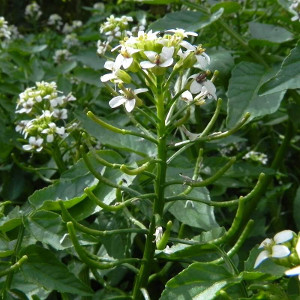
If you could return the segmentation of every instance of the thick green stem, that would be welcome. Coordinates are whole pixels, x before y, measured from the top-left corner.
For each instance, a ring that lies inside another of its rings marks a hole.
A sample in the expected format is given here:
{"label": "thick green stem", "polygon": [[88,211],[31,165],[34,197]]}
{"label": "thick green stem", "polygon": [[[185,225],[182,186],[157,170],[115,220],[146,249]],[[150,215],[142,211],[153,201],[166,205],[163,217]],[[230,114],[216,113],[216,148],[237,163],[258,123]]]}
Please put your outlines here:
{"label": "thick green stem", "polygon": [[149,232],[147,236],[146,241],[142,264],[138,275],[135,284],[133,292],[133,299],[138,299],[142,297],[141,289],[147,287],[148,279],[150,274],[151,266],[153,262],[155,247],[154,234],[157,226],[161,224],[156,224],[157,220],[156,216],[162,217],[165,200],[164,197],[164,193],[166,177],[166,172],[167,166],[166,162],[167,158],[166,132],[165,117],[166,117],[164,101],[164,93],[162,89],[162,84],[161,80],[162,78],[158,75],[157,82],[156,104],[157,112],[157,116],[159,120],[157,127],[157,159],[160,161],[157,165],[157,170],[155,182],[155,194],[158,196],[154,199],[153,208],[153,215],[151,219],[150,225]]}

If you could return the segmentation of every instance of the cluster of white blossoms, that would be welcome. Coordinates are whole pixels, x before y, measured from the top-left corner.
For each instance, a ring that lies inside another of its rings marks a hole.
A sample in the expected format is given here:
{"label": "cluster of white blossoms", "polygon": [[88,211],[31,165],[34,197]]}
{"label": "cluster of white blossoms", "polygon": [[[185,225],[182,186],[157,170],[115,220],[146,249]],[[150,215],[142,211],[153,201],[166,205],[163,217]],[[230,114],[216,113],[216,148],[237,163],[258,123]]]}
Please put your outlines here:
{"label": "cluster of white blossoms", "polygon": [[272,258],[275,263],[292,268],[284,272],[286,276],[298,276],[300,281],[300,235],[290,230],[284,230],[274,235],[273,239],[267,238],[259,245],[259,249],[263,249],[258,256],[253,267],[257,268],[261,263],[267,259]]}
{"label": "cluster of white blossoms", "polygon": [[0,39],[4,38],[5,39],[10,39],[11,35],[11,30],[9,28],[8,23],[2,15],[0,18]]}
{"label": "cluster of white blossoms", "polygon": [[295,21],[300,20],[300,0],[292,0],[291,3],[290,7],[289,7],[292,12],[295,15],[290,19],[293,21]]}
{"label": "cluster of white blossoms", "polygon": [[133,22],[133,18],[129,16],[126,16],[116,17],[112,14],[111,16],[107,18],[105,22],[100,26],[100,33],[104,33],[107,37],[108,42],[112,41],[114,37],[121,38],[126,36],[127,34],[127,30],[129,26],[129,22]]}
{"label": "cluster of white blossoms", "polygon": [[75,33],[73,32],[79,29],[83,26],[82,21],[78,20],[73,20],[71,24],[65,23],[62,30],[63,33],[66,34]]}
{"label": "cluster of white blossoms", "polygon": [[68,51],[70,50],[64,49],[60,49],[56,50],[54,55],[53,58],[54,62],[58,64],[60,64],[61,63],[69,60],[71,56],[71,52]]}
{"label": "cluster of white blossoms", "polygon": [[70,101],[75,101],[76,99],[71,93],[66,96],[62,95],[57,90],[56,82],[47,83],[49,82],[36,82],[36,87],[30,87],[20,94],[17,103],[17,108],[16,113],[21,115],[23,119],[17,123],[16,131],[22,134],[26,140],[28,138],[28,144],[23,146],[23,149],[27,151],[35,151],[39,152],[43,149],[45,141],[51,143],[57,139],[65,138],[70,127],[66,127],[66,120],[68,117],[68,110],[65,108]]}
{"label": "cluster of white blossoms", "polygon": [[32,2],[32,3],[26,6],[25,11],[25,16],[28,20],[32,20],[35,21],[39,19],[42,14],[40,7],[36,2]]}
{"label": "cluster of white blossoms", "polygon": [[[193,45],[184,39],[190,36],[196,37],[198,33],[192,32],[188,32],[182,29],[167,30],[162,36],[159,32],[150,32],[139,31],[136,36],[125,37],[118,46],[111,50],[113,52],[117,51],[119,52],[115,60],[107,60],[104,67],[111,72],[100,77],[102,82],[111,82],[115,84],[119,84],[120,89],[120,95],[113,98],[109,103],[112,108],[125,104],[126,111],[131,112],[135,106],[142,103],[141,99],[136,95],[143,92],[147,92],[149,88],[141,88],[134,90],[130,88],[125,88],[123,84],[128,84],[133,81],[132,77],[136,73],[142,77],[152,78],[155,82],[157,76],[167,75],[176,73],[180,69],[181,72],[193,70],[195,68],[200,68],[199,72],[188,77],[185,87],[182,91],[182,99],[188,102],[192,102],[201,104],[205,98],[212,98],[217,99],[216,93],[216,89],[212,81],[207,78],[207,68],[210,62],[209,56],[205,53],[205,49],[200,45]],[[151,90],[151,84],[148,79],[144,82]]]}
{"label": "cluster of white blossoms", "polygon": [[50,14],[47,24],[54,27],[56,30],[60,30],[63,24],[61,16],[60,16],[57,14],[52,14],[51,16]]}
{"label": "cluster of white blossoms", "polygon": [[71,47],[76,47],[80,45],[80,43],[78,39],[78,37],[76,33],[71,33],[66,35],[63,41],[63,43],[67,48],[68,49],[73,48]]}
{"label": "cluster of white blossoms", "polygon": [[243,159],[247,160],[251,160],[254,161],[259,162],[264,165],[267,164],[268,160],[268,158],[266,154],[260,152],[254,151],[250,151],[244,155],[243,158]]}

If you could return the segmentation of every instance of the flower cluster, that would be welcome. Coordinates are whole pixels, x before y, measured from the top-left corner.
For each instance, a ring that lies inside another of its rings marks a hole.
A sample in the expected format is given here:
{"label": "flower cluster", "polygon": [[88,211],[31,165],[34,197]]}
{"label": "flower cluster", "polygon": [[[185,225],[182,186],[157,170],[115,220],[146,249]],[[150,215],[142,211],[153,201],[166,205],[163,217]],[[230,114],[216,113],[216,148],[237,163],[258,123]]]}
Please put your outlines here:
{"label": "flower cluster", "polygon": [[258,256],[253,267],[256,268],[266,259],[272,258],[274,262],[278,264],[283,266],[292,267],[292,269],[285,271],[285,275],[289,276],[293,276],[298,275],[300,281],[300,236],[290,230],[284,230],[274,235],[273,239],[267,238],[259,245],[259,249],[263,249]]}
{"label": "flower cluster", "polygon": [[60,49],[56,50],[54,55],[53,58],[54,62],[58,64],[62,63],[63,62],[68,61],[70,59],[71,53],[70,54],[69,50],[65,49]]}
{"label": "flower cluster", "polygon": [[60,30],[60,29],[63,24],[61,16],[60,16],[57,14],[52,14],[51,16],[50,14],[48,21],[48,25],[53,26],[56,30]]}
{"label": "flower cluster", "polygon": [[80,42],[79,41],[76,33],[71,33],[66,35],[63,41],[63,45],[64,43],[68,49],[73,48],[71,47],[76,47],[80,45]]}
{"label": "flower cluster", "polygon": [[293,0],[290,2],[292,2],[289,8],[290,8],[291,12],[295,15],[290,19],[293,21],[295,21],[300,20],[300,0]]}
{"label": "flower cluster", "polygon": [[111,15],[111,16],[107,18],[105,22],[100,26],[100,33],[104,33],[108,38],[107,38],[109,42],[113,40],[114,36],[119,38],[124,37],[127,35],[127,31],[129,23],[129,22],[133,22],[133,18],[131,17],[126,16],[118,17],[114,17],[114,15]]}
{"label": "flower cluster", "polygon": [[11,35],[11,30],[9,28],[8,23],[2,15],[0,18],[0,39],[4,38],[5,39],[10,39]]}
{"label": "flower cluster", "polygon": [[267,164],[268,159],[266,154],[259,152],[253,151],[251,151],[247,153],[243,156],[243,159],[247,160],[251,159],[250,160],[254,161],[259,162],[265,165],[266,164]]}
{"label": "flower cluster", "polygon": [[26,6],[25,11],[25,16],[28,20],[32,20],[37,21],[40,17],[42,14],[40,7],[36,2],[32,2],[32,3]]}
{"label": "flower cluster", "polygon": [[71,24],[65,23],[63,28],[62,31],[64,34],[68,34],[72,33],[82,27],[82,21],[78,20],[73,20]]}
{"label": "flower cluster", "polygon": [[109,103],[113,108],[123,104],[128,112],[132,111],[135,105],[140,105],[142,102],[136,94],[149,90],[144,88],[135,90],[128,88],[124,88],[124,83],[128,84],[132,82],[132,76],[137,73],[142,77],[146,77],[145,84],[151,89],[158,76],[175,75],[179,71],[189,71],[193,68],[200,68],[202,71],[188,77],[185,87],[181,92],[182,98],[186,101],[201,104],[205,98],[217,98],[216,93],[216,89],[212,81],[207,79],[208,73],[206,69],[210,63],[210,59],[201,45],[194,46],[184,39],[190,36],[196,37],[198,35],[194,32],[188,32],[182,29],[175,30],[168,30],[163,36],[158,32],[150,32],[139,31],[137,36],[128,36],[121,40],[119,45],[111,50],[113,52],[118,50],[119,53],[114,61],[110,60],[106,61],[104,67],[112,72],[102,76],[100,81],[105,82],[110,81],[115,84],[119,84],[121,95],[113,98]]}
{"label": "flower cluster", "polygon": [[21,115],[25,118],[17,123],[16,131],[22,133],[25,139],[28,139],[28,144],[23,146],[23,149],[29,151],[34,150],[38,152],[42,150],[44,145],[44,141],[51,143],[58,138],[65,138],[67,135],[67,131],[71,128],[67,128],[65,120],[68,118],[68,110],[65,108],[70,101],[76,101],[75,97],[71,94],[65,96],[61,94],[60,96],[55,82],[48,83],[46,82],[37,82],[35,87],[28,88],[19,95],[16,113]]}

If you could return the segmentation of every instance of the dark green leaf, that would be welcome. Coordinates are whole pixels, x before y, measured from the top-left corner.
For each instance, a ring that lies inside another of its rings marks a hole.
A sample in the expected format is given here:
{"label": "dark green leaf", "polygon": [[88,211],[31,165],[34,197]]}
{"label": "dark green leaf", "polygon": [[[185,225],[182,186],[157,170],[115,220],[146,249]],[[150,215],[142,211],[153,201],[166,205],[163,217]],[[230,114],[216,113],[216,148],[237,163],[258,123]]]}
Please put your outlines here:
{"label": "dark green leaf", "polygon": [[12,211],[9,212],[7,216],[2,217],[0,220],[0,231],[5,232],[9,231],[20,225],[22,221],[21,222],[22,215],[22,211],[20,211],[19,207],[15,207]]}
{"label": "dark green leaf", "polygon": [[183,300],[189,299],[198,300],[210,300],[214,299],[219,291],[223,288],[239,282],[242,280],[233,277],[224,267],[215,265],[199,263],[193,263],[193,264],[166,283],[166,288],[162,294],[160,300],[172,300],[170,299]]}
{"label": "dark green leaf", "polygon": [[85,83],[99,87],[102,85],[100,78],[99,72],[89,68],[76,68],[74,72],[74,76],[79,80]]}
{"label": "dark green leaf", "polygon": [[272,97],[275,93],[289,89],[296,89],[300,88],[300,41],[295,48],[291,52],[284,60],[280,69],[278,73],[267,82],[261,86],[259,93],[263,95],[267,95],[272,94]]}
{"label": "dark green leaf", "polygon": [[75,61],[67,61],[63,63],[59,65],[58,65],[57,69],[56,67],[57,74],[64,74],[68,73],[74,69],[77,65],[77,62]]}
{"label": "dark green leaf", "polygon": [[81,51],[73,57],[74,59],[91,68],[95,70],[98,70],[103,69],[104,63],[104,59],[99,57],[96,53],[95,48],[94,46],[93,48],[91,48]]}
{"label": "dark green leaf", "polygon": [[33,282],[42,286],[46,289],[54,290],[58,291],[62,293],[70,293],[79,295],[84,296],[88,296],[92,294],[91,289],[82,282],[71,273],[65,265],[61,263],[51,251],[34,245],[32,245],[22,250],[21,255],[28,255],[28,261],[22,265],[21,269],[27,281]]}
{"label": "dark green leaf", "polygon": [[294,38],[293,34],[284,28],[279,26],[274,26],[274,25],[252,22],[250,23],[249,24],[249,29],[253,39],[257,40],[270,42],[271,44],[275,43],[276,44],[283,43],[291,40]]}
{"label": "dark green leaf", "polygon": [[265,70],[263,66],[254,63],[246,62],[240,62],[233,70],[228,89],[228,108],[227,125],[230,127],[234,126],[243,116],[247,112],[251,113],[250,120],[256,117],[260,117],[269,114],[274,113],[278,108],[284,95],[284,92],[279,92],[269,95],[259,96],[257,92],[263,83],[267,81],[274,74],[269,70]]}
{"label": "dark green leaf", "polygon": [[191,31],[196,31],[201,29],[209,25],[214,22],[221,17],[223,12],[222,8],[215,13],[211,15],[206,14],[198,11],[197,12],[193,11],[183,11],[166,14],[163,18],[156,21],[149,26],[149,29],[161,31],[169,29],[173,29],[180,28]]}
{"label": "dark green leaf", "polygon": [[224,9],[224,14],[229,14],[238,12],[241,8],[241,5],[239,3],[232,1],[228,1],[224,2],[221,2],[216,4],[211,7],[211,12],[213,13],[217,11],[222,8]]}

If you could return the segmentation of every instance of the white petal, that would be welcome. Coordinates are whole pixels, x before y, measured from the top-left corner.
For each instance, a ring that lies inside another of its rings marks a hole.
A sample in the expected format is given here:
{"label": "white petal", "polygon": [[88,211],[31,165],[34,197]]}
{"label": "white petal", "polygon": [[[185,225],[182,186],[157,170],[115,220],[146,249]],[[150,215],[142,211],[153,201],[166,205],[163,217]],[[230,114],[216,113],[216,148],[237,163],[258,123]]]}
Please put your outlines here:
{"label": "white petal", "polygon": [[106,74],[100,77],[100,79],[102,82],[106,82],[113,79],[115,79],[118,77],[113,73],[108,73],[110,74]]}
{"label": "white petal", "polygon": [[192,45],[188,42],[186,41],[182,41],[180,44],[180,45],[189,50],[194,51],[196,50],[196,47]]}
{"label": "white petal", "polygon": [[132,100],[127,100],[125,103],[125,107],[128,112],[130,112],[134,109],[136,100],[134,99],[130,99]]}
{"label": "white petal", "polygon": [[146,69],[148,68],[152,68],[156,66],[156,64],[152,63],[149,61],[144,61],[140,62],[141,69],[142,68]]}
{"label": "white petal", "polygon": [[272,248],[272,254],[271,256],[275,258],[280,258],[284,257],[289,256],[290,252],[290,251],[287,246],[281,245],[274,245]]}
{"label": "white petal", "polygon": [[29,151],[32,150],[33,146],[31,145],[23,145],[22,147],[25,151]]}
{"label": "white petal", "polygon": [[274,240],[276,244],[280,244],[290,240],[294,237],[294,232],[290,230],[284,230],[278,233],[274,236]]}
{"label": "white petal", "polygon": [[144,53],[150,61],[154,61],[157,54],[156,52],[152,51],[144,51]]}
{"label": "white petal", "polygon": [[114,62],[112,61],[106,61],[104,65],[104,69],[105,68],[109,70],[112,70],[114,66]]}
{"label": "white petal", "polygon": [[143,93],[141,92],[146,92],[149,90],[146,88],[138,88],[140,89],[135,89],[134,92],[136,94]]}
{"label": "white petal", "polygon": [[109,101],[109,106],[112,108],[118,107],[119,106],[126,102],[127,99],[123,96],[117,96],[113,98]]}
{"label": "white petal", "polygon": [[205,80],[202,84],[205,86],[208,92],[215,100],[217,99],[216,92],[216,88],[213,83],[213,82],[209,80]]}
{"label": "white petal", "polygon": [[166,59],[168,59],[172,57],[174,53],[174,47],[163,47],[162,49],[161,56],[160,54],[161,58]]}
{"label": "white petal", "polygon": [[255,262],[254,267],[254,268],[258,267],[261,263],[269,257],[269,254],[267,250],[265,250],[261,252],[258,256]]}
{"label": "white petal", "polygon": [[120,53],[116,58],[113,68],[113,70],[119,70],[121,67],[123,63],[124,59],[124,58]]}
{"label": "white petal", "polygon": [[272,244],[272,240],[270,238],[266,238],[259,246],[258,249],[259,249],[263,248]]}
{"label": "white petal", "polygon": [[201,93],[202,85],[196,82],[196,80],[194,80],[191,85],[190,88],[190,92],[193,94],[198,94],[200,91]]}
{"label": "white petal", "polygon": [[190,102],[193,101],[193,97],[190,91],[186,91],[182,93],[181,97],[185,100]]}
{"label": "white petal", "polygon": [[131,57],[127,58],[124,58],[123,61],[123,65],[124,69],[126,69],[130,67],[133,61],[133,58]]}
{"label": "white petal", "polygon": [[204,56],[200,55],[196,55],[197,63],[198,61],[197,67],[198,67],[203,70],[206,70],[208,66],[209,63],[208,62]]}
{"label": "white petal", "polygon": [[171,59],[168,59],[164,62],[158,65],[161,67],[167,67],[172,65],[173,63],[173,58],[169,58]]}
{"label": "white petal", "polygon": [[300,275],[300,266],[298,266],[289,270],[285,271],[285,275],[290,276]]}
{"label": "white petal", "polygon": [[53,142],[54,138],[54,136],[55,135],[51,134],[46,136],[48,137],[46,138],[48,143],[49,143]]}

